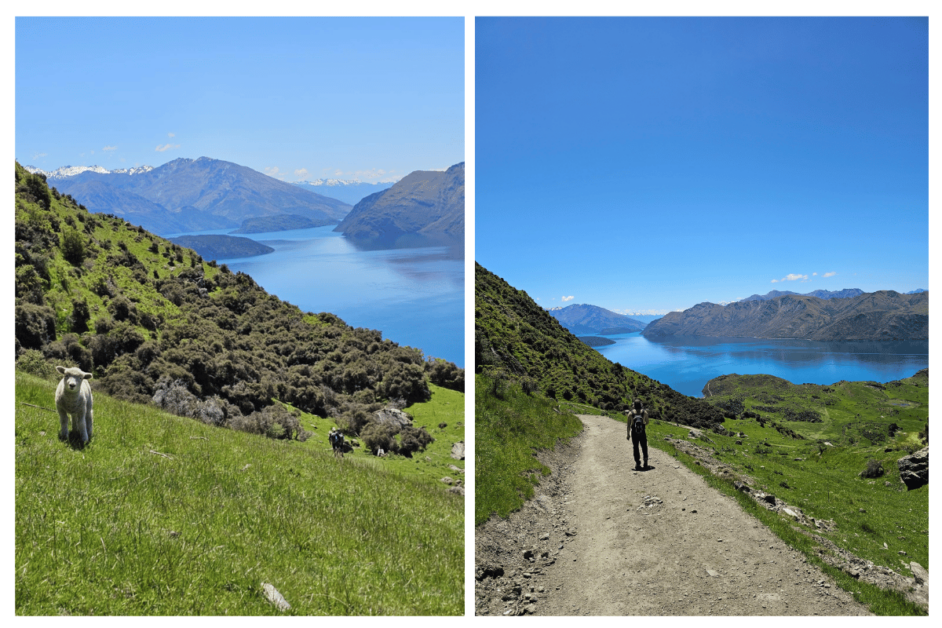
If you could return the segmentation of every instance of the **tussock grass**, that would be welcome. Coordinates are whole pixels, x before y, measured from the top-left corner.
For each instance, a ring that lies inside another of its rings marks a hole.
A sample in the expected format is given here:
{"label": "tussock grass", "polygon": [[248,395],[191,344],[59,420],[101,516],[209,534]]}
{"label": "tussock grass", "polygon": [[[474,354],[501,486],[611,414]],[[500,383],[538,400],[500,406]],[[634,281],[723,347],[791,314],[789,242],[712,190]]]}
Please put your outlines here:
{"label": "tussock grass", "polygon": [[579,433],[583,427],[580,420],[566,409],[559,413],[555,412],[556,402],[541,395],[526,395],[519,385],[481,375],[476,375],[475,412],[475,525],[480,525],[493,515],[505,517],[522,506],[526,500],[532,498],[540,476],[549,474],[550,469],[533,457],[536,450],[553,448],[562,439],[567,439]]}
{"label": "tussock grass", "polygon": [[456,614],[463,613],[463,500],[422,479],[415,479],[351,459],[336,462],[329,452],[214,427],[95,393],[95,436],[83,450],[57,440],[58,416],[23,403],[54,409],[54,385],[19,371],[16,376],[16,471],[15,608],[18,615],[250,615],[280,614],[262,595],[261,582],[272,583],[292,606],[289,615]]}

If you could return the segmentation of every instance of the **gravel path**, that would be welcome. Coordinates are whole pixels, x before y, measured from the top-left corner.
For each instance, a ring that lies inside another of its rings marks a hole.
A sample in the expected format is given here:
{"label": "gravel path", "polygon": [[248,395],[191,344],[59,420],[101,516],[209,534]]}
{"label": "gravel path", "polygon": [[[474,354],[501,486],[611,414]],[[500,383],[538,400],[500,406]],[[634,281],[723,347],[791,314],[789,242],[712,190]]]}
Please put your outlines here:
{"label": "gravel path", "polygon": [[627,426],[606,417],[580,414],[585,430],[572,447],[557,483],[509,520],[488,523],[478,532],[478,614],[604,615],[867,615],[869,611],[739,507],[735,501],[712,489],[699,477],[662,451],[649,447],[651,470],[634,472],[630,441],[625,440]]}

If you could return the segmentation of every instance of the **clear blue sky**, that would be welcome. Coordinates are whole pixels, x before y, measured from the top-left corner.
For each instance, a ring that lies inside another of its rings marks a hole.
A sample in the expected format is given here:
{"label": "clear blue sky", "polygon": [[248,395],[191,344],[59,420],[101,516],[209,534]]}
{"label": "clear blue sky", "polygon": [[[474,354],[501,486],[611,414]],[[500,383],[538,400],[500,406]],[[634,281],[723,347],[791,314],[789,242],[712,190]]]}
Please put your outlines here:
{"label": "clear blue sky", "polygon": [[98,165],[110,169],[141,165],[158,166],[175,158],[204,156],[233,162],[292,181],[327,177],[373,181],[397,179],[413,171],[446,168],[464,160],[464,21],[460,18],[26,18],[16,18],[16,157],[21,163],[50,170],[67,165]]}
{"label": "clear blue sky", "polygon": [[818,289],[928,289],[928,19],[911,18],[478,18],[476,22],[476,154],[475,259],[546,307],[586,302],[622,312],[683,310],[703,301],[726,302],[777,289],[803,293]]}

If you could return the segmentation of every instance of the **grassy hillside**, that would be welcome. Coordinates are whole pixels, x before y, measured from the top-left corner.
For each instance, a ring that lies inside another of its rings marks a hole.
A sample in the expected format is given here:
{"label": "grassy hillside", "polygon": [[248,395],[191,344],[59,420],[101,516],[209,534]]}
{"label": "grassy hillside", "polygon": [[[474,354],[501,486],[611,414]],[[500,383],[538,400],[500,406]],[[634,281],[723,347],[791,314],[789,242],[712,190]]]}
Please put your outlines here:
{"label": "grassy hillside", "polygon": [[[830,575],[876,615],[918,615],[926,613],[896,591],[881,589],[827,563],[837,555],[833,547],[908,576],[910,560],[929,568],[929,486],[910,491],[901,482],[896,460],[928,444],[921,434],[928,424],[928,373],[923,370],[915,376],[886,384],[842,381],[829,386],[795,385],[771,375],[722,376],[710,381],[711,400],[729,416],[722,425],[726,433],[708,432],[704,438],[688,439],[688,429],[655,420],[649,427],[649,445],[665,450],[694,471],[705,476],[710,485],[736,499],[744,509]],[[826,525],[822,528],[764,509],[734,486],[735,480],[772,495]],[[716,476],[700,460],[663,439],[669,437],[687,439],[726,467]],[[862,477],[860,472],[875,464],[884,470],[879,477]],[[622,415],[610,413],[611,418],[624,422]],[[825,539],[831,546],[818,542],[812,535]]]}
{"label": "grassy hillside", "polygon": [[475,282],[475,355],[477,372],[495,377],[515,379],[549,397],[561,401],[573,401],[617,412],[627,408],[635,397],[641,397],[651,416],[691,425],[707,425],[722,422],[722,413],[704,401],[680,394],[666,385],[612,362],[582,342],[535,302],[523,291],[517,289],[476,263]]}
{"label": "grassy hillside", "polygon": [[582,431],[582,423],[568,410],[559,411],[556,402],[543,396],[526,394],[519,385],[478,374],[476,378],[475,409],[475,525],[480,525],[493,515],[505,517],[533,496],[534,488],[542,475],[546,475],[551,471],[533,456],[534,450],[554,448],[559,440],[569,438]]}
{"label": "grassy hillside", "polygon": [[[292,606],[288,614],[459,614],[463,612],[463,499],[445,492],[431,478],[413,477],[402,468],[380,469],[359,453],[336,461],[321,438],[301,442],[263,438],[233,430],[221,430],[147,406],[132,404],[95,391],[95,439],[82,450],[57,440],[58,419],[54,412],[54,382],[17,372],[15,438],[16,473],[15,608],[18,615],[254,615],[279,613],[263,596],[262,583],[271,583]],[[446,415],[459,400],[453,391],[433,389],[433,403],[409,409],[427,425]],[[431,464],[400,459],[401,465]],[[436,408],[434,398],[440,394],[445,398]]]}
{"label": "grassy hillside", "polygon": [[[796,385],[768,376],[728,376],[711,380],[712,402],[727,407],[738,402],[743,409],[736,419],[728,419],[723,426],[734,433],[742,432],[746,437],[710,435],[717,457],[780,497],[818,519],[834,519],[838,530],[828,536],[835,544],[877,564],[899,569],[901,549],[905,561],[914,560],[928,568],[928,485],[909,492],[901,482],[896,460],[926,445],[919,434],[927,425],[929,407],[927,370],[915,376],[886,384],[842,381],[829,386]],[[872,478],[860,477],[872,460],[882,469],[882,475]],[[788,420],[787,416],[802,418],[806,420]]]}
{"label": "grassy hillside", "polygon": [[301,440],[311,436],[299,425],[298,416],[273,405],[274,398],[303,412],[332,419],[350,435],[360,434],[371,422],[375,412],[390,403],[405,405],[430,399],[429,381],[462,391],[464,373],[453,364],[425,358],[419,349],[400,346],[376,330],[350,327],[332,313],[308,313],[265,292],[249,276],[206,261],[191,251],[113,216],[92,214],[16,164],[15,213],[16,237],[16,348],[18,360],[39,374],[51,364],[73,365],[94,373],[98,389],[125,400],[154,403],[171,412],[210,424],[274,437]]}

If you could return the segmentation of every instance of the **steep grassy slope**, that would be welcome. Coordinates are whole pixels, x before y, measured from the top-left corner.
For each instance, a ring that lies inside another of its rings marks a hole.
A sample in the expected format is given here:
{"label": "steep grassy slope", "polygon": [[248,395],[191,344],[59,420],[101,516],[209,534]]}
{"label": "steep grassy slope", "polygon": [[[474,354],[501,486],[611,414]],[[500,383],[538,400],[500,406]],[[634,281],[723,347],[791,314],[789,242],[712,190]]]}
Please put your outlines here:
{"label": "steep grassy slope", "polygon": [[373,330],[350,327],[331,313],[312,314],[267,294],[250,277],[207,262],[193,252],[113,216],[90,214],[69,197],[50,190],[40,176],[28,174],[16,163],[16,348],[18,359],[75,365],[93,373],[100,390],[137,403],[151,401],[170,411],[208,423],[283,438],[305,438],[295,416],[272,405],[275,398],[305,412],[335,419],[351,436],[364,429],[375,412],[394,399],[412,403],[430,398],[429,381],[461,390],[464,374],[452,364],[426,360],[419,349],[402,347]]}
{"label": "steep grassy slope", "polygon": [[336,461],[326,448],[307,443],[267,439],[231,430],[222,430],[95,392],[95,439],[82,450],[56,439],[58,417],[52,412],[55,383],[18,372],[16,382],[15,450],[16,464],[15,610],[18,615],[250,615],[279,614],[263,596],[262,583],[272,584],[292,606],[288,614],[459,614],[463,612],[463,499],[445,492],[428,480],[381,469],[352,457]]}
{"label": "steep grassy slope", "polygon": [[517,379],[527,388],[537,388],[548,397],[560,400],[580,402],[607,410],[621,411],[629,406],[633,398],[640,397],[652,416],[691,425],[707,425],[722,422],[722,413],[704,401],[685,396],[650,378],[613,363],[583,343],[531,299],[527,294],[508,285],[505,281],[476,264],[475,283],[475,355],[477,372],[494,377]]}
{"label": "steep grassy slope", "polygon": [[582,423],[568,410],[559,408],[554,401],[543,396],[526,394],[519,385],[481,375],[476,377],[475,410],[476,445],[475,450],[475,526],[484,523],[493,515],[505,517],[533,496],[534,487],[539,481],[540,476],[548,474],[550,470],[533,456],[534,450],[554,448],[559,440],[567,439],[582,431]]}

